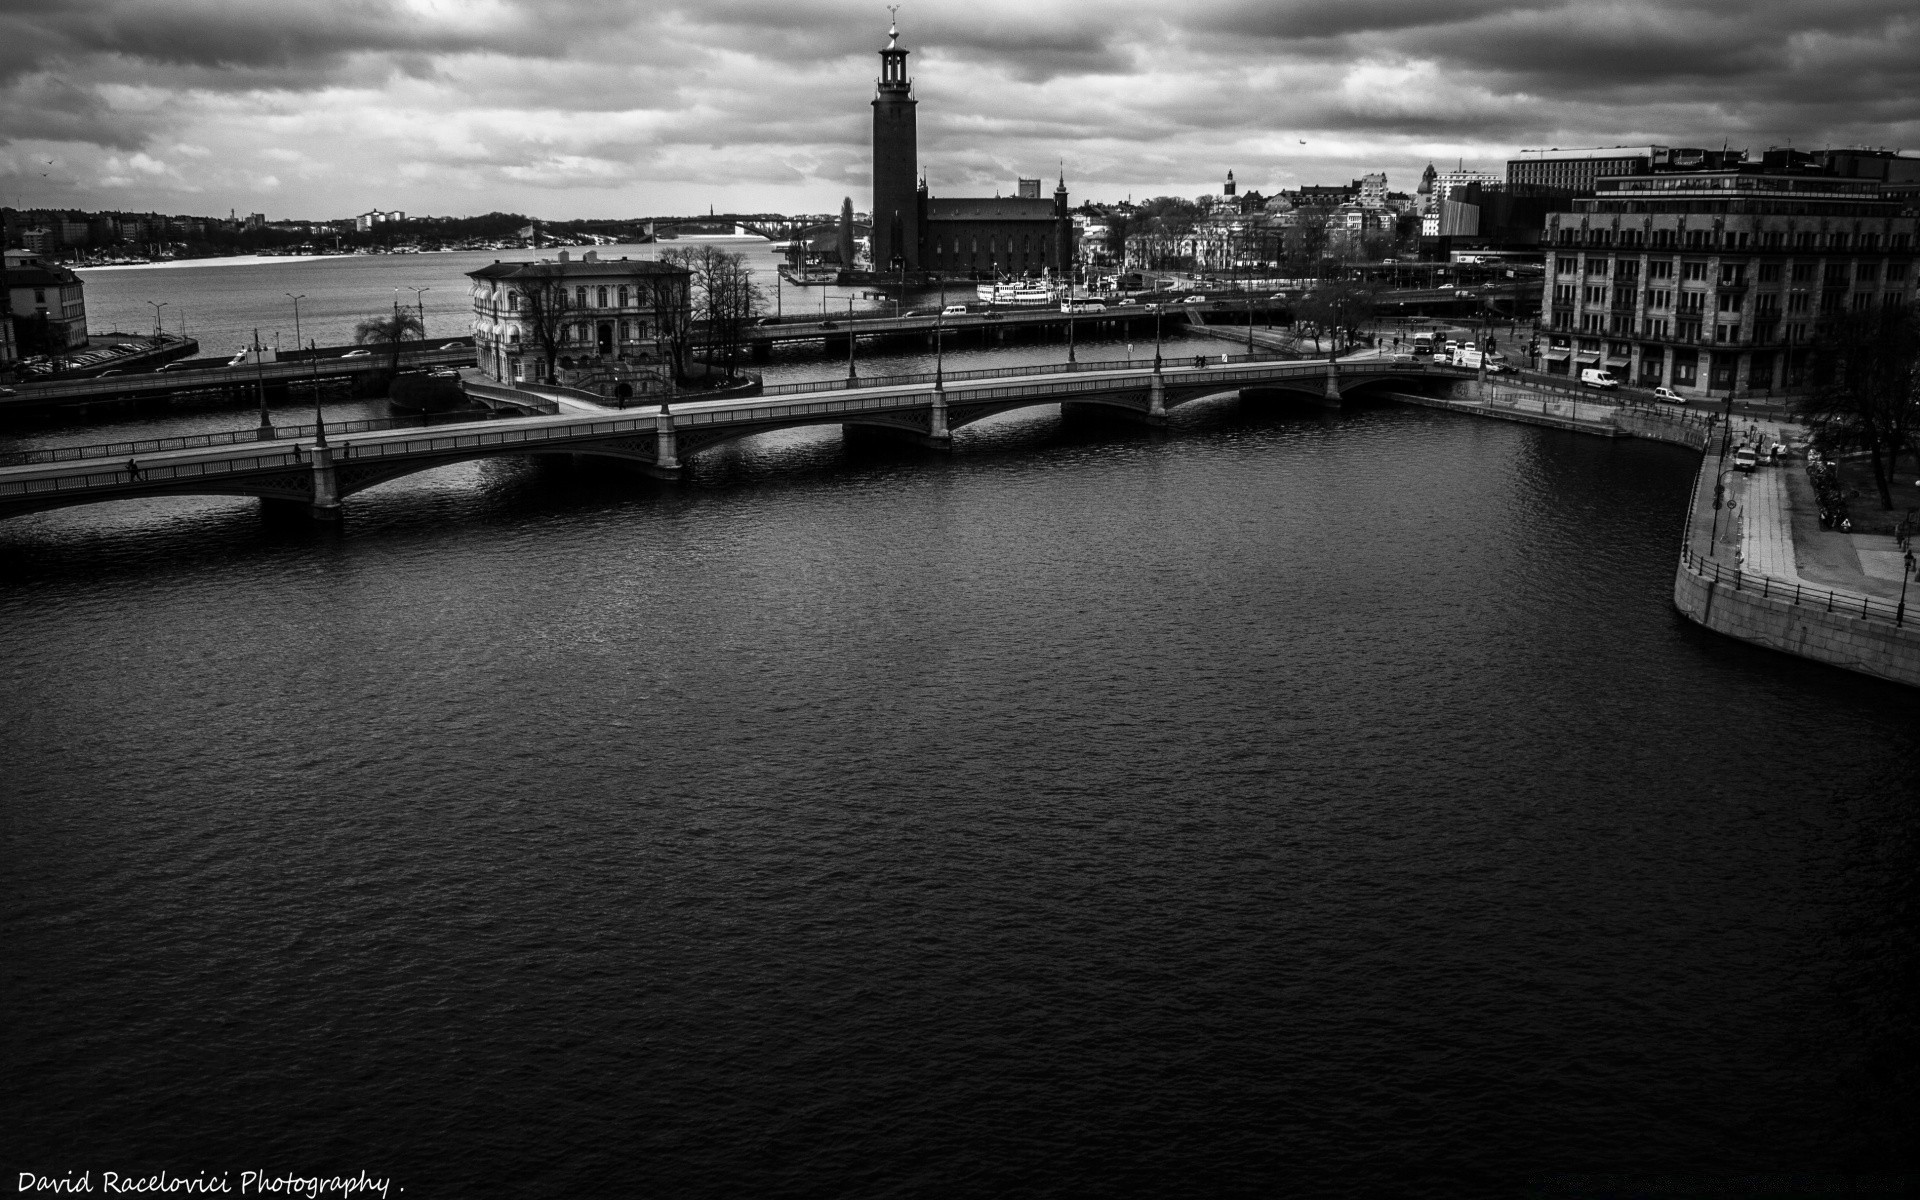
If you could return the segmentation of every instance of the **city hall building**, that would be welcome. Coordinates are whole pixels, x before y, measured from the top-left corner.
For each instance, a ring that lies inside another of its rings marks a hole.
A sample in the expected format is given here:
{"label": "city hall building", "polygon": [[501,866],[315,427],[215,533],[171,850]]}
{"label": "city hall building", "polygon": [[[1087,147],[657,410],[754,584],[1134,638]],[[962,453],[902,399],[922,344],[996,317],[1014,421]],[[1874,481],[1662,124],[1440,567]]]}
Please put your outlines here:
{"label": "city hall building", "polygon": [[1844,311],[1914,303],[1916,218],[1882,175],[1840,175],[1836,163],[1797,151],[1769,151],[1759,163],[1717,152],[1673,151],[1658,157],[1647,171],[1596,180],[1593,193],[1546,217],[1543,368],[1558,374],[1605,366],[1625,384],[1669,387],[1684,394],[1734,391],[1743,395],[1799,390],[1808,344],[1824,319]]}
{"label": "city hall building", "polygon": [[872,261],[875,272],[933,272],[977,277],[1067,275],[1073,262],[1074,232],[1063,173],[1051,199],[1041,197],[1031,181],[1021,181],[1020,194],[1006,197],[951,198],[930,196],[917,162],[917,105],[906,63],[909,52],[898,46],[898,27],[891,27],[888,46],[880,51],[881,67],[873,106],[873,146]]}

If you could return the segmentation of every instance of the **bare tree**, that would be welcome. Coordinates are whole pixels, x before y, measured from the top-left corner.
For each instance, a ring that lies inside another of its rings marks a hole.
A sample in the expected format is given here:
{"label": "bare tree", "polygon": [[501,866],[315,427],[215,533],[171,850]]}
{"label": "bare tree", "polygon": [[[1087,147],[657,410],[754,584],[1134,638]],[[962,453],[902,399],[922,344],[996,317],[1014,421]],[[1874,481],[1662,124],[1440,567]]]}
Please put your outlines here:
{"label": "bare tree", "polygon": [[556,383],[556,363],[565,334],[570,305],[563,273],[556,265],[540,264],[515,273],[509,284],[518,291],[517,300],[510,298],[510,308],[517,306],[523,322],[542,357],[545,369],[542,378],[547,383]]}
{"label": "bare tree", "polygon": [[1920,413],[1920,314],[1911,308],[1883,306],[1843,313],[1828,321],[1812,343],[1809,367],[1816,386],[1800,407],[1824,445],[1836,450],[1867,450],[1883,509],[1892,510],[1891,481],[1902,450],[1911,449]]}
{"label": "bare tree", "polygon": [[729,377],[734,374],[736,357],[745,337],[746,326],[763,305],[765,296],[742,255],[708,245],[668,251],[661,260],[689,270],[692,315],[704,330],[709,361],[720,358]]}

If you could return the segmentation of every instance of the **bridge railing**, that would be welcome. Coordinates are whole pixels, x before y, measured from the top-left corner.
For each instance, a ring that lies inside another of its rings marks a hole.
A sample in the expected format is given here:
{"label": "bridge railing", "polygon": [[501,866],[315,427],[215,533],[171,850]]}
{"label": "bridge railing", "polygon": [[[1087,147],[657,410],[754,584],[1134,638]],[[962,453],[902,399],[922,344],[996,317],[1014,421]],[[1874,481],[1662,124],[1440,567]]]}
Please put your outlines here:
{"label": "bridge railing", "polygon": [[[962,382],[989,379],[1120,370],[1151,370],[1155,360],[1148,358],[1034,365],[941,372],[939,378],[947,382]],[[844,390],[853,388],[930,386],[937,379],[933,372],[905,375],[832,379],[766,386],[761,396],[791,395]],[[1286,363],[1325,369],[1322,361],[1302,361],[1283,354],[1270,353],[1162,357],[1165,366],[1182,367],[1203,357],[1207,364]]]}
{"label": "bridge railing", "polygon": [[[258,427],[229,431],[120,442],[46,448],[0,453],[0,466],[16,466],[96,459],[119,459],[189,449],[303,439],[314,437],[319,425],[274,425],[271,437],[261,437]],[[487,419],[490,414],[463,411],[415,416],[332,421],[325,424],[326,433],[333,435],[455,424]]]}

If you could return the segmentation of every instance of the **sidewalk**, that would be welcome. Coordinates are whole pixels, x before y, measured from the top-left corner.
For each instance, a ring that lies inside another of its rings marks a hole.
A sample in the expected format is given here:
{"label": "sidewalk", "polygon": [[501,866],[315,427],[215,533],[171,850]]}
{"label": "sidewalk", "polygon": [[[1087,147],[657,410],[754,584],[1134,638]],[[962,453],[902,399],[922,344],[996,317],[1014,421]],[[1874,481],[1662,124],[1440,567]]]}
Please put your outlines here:
{"label": "sidewalk", "polygon": [[[1819,526],[1817,499],[1805,473],[1805,461],[1802,452],[1777,465],[1759,467],[1750,475],[1734,470],[1729,455],[1722,478],[1726,488],[1717,544],[1709,551],[1708,542],[1713,526],[1712,490],[1719,461],[1717,447],[1705,460],[1691,518],[1694,549],[1724,564],[1815,592],[1895,602],[1900,598],[1903,558],[1891,536],[1844,533]],[[1788,423],[1761,422],[1760,433],[1803,447],[1804,431]],[[1747,426],[1736,426],[1736,433],[1746,433]]]}

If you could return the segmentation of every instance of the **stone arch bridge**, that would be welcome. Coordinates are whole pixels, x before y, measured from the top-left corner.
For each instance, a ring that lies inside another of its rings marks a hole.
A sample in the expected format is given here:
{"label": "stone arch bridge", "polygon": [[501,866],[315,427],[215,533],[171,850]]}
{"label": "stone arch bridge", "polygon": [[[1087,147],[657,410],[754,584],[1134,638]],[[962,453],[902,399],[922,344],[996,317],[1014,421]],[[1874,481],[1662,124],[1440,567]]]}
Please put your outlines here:
{"label": "stone arch bridge", "polygon": [[575,400],[562,412],[448,425],[338,433],[323,444],[303,429],[266,439],[244,431],[222,445],[123,444],[25,452],[0,467],[0,517],[126,498],[165,495],[244,495],[301,507],[319,519],[338,516],[342,499],[383,482],[454,463],[507,455],[585,455],[627,462],[661,478],[681,475],[686,457],[727,442],[776,430],[826,424],[884,430],[933,448],[949,448],[953,430],[999,413],[1051,403],[1157,426],[1180,404],[1210,396],[1285,397],[1332,408],[1356,393],[1378,388],[1403,390],[1468,377],[1468,372],[1421,362],[1237,359],[1182,359],[1162,363],[1074,364],[873,381],[786,385],[754,395],[624,411]]}

